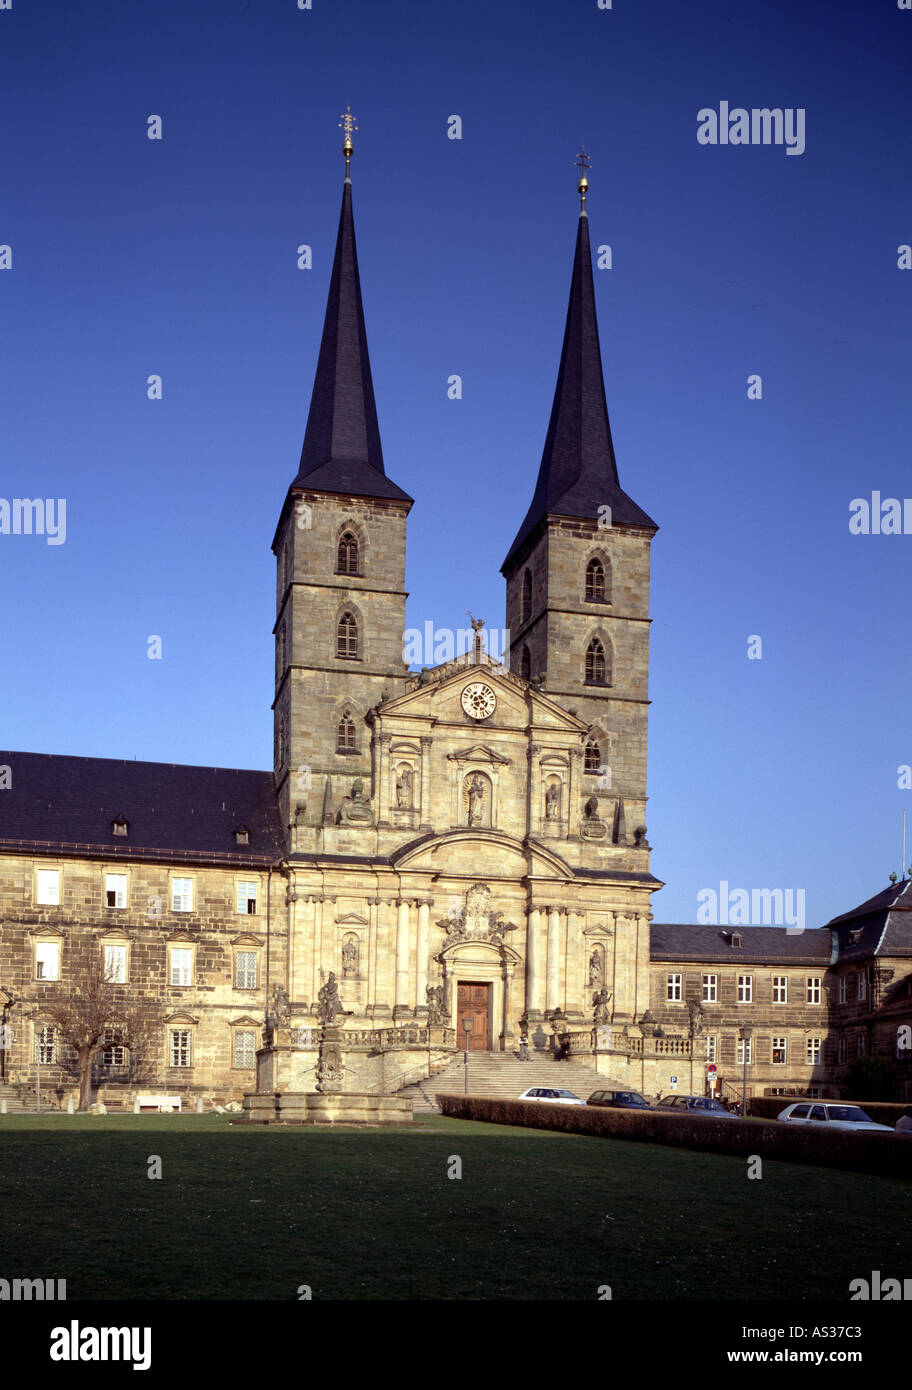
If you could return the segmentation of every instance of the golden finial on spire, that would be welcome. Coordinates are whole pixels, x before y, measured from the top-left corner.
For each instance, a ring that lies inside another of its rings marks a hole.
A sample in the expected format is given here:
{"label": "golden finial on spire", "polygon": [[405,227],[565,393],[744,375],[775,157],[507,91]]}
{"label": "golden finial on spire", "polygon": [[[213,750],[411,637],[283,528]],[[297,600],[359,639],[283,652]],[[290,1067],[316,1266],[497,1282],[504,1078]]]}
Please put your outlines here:
{"label": "golden finial on spire", "polygon": [[581,212],[585,211],[586,196],[589,185],[586,175],[588,168],[591,167],[591,161],[585,152],[584,145],[581,144],[581,150],[575,161],[575,165],[580,169],[580,178],[578,182],[578,190],[581,200]]}
{"label": "golden finial on spire", "polygon": [[339,124],[339,128],[343,128],[345,133],[342,149],[346,163],[346,178],[350,172],[350,161],[353,150],[353,143],[351,137],[353,130],[357,131],[358,127],[355,123],[356,118],[352,115],[349,104],[346,113],[342,113],[342,118]]}

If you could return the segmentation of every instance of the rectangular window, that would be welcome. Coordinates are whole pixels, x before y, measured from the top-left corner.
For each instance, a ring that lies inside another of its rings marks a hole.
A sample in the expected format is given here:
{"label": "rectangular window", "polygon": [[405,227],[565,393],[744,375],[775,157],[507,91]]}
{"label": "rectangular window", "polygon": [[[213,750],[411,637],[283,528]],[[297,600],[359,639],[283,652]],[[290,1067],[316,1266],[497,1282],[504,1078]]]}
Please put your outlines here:
{"label": "rectangular window", "polygon": [[105,875],[105,884],[106,906],[110,908],[126,908],[127,874],[109,873]]}
{"label": "rectangular window", "polygon": [[188,912],[193,910],[193,878],[173,878],[172,883],[172,911]]}
{"label": "rectangular window", "polygon": [[104,945],[104,963],[105,979],[111,983],[126,983],[127,949],[125,945]]}
{"label": "rectangular window", "polygon": [[847,1059],[847,1041],[845,1037],[838,1038],[837,1051],[838,1060],[839,1064],[845,1064]]}
{"label": "rectangular window", "polygon": [[773,1004],[787,1004],[787,976],[773,976]]}
{"label": "rectangular window", "polygon": [[54,1064],[57,1060],[57,1034],[55,1026],[44,1026],[35,1024],[34,1060],[42,1064]]}
{"label": "rectangular window", "polygon": [[713,1003],[717,1002],[718,996],[718,976],[714,974],[702,976],[703,996],[703,1002]]}
{"label": "rectangular window", "polygon": [[819,1037],[807,1038],[807,1065],[819,1065],[821,1058],[821,1040]]}
{"label": "rectangular window", "polygon": [[857,977],[857,999],[863,1002],[866,998],[866,975],[864,971],[860,971]]}
{"label": "rectangular window", "polygon": [[60,872],[56,870],[37,870],[37,904],[59,905],[59,888]]}
{"label": "rectangular window", "polygon": [[236,955],[236,964],[235,987],[239,989],[255,989],[257,985],[257,953],[253,951],[239,951]]}
{"label": "rectangular window", "polygon": [[257,911],[257,881],[238,881],[237,886],[237,914],[255,915]]}
{"label": "rectangular window", "polygon": [[170,948],[170,984],[174,987],[181,987],[190,986],[192,982],[193,948]]}
{"label": "rectangular window", "polygon": [[717,1039],[715,1035],[708,1035],[705,1040],[705,1058],[708,1063],[715,1063],[717,1060]]}
{"label": "rectangular window", "polygon": [[857,1056],[861,1057],[865,1056],[866,1050],[866,1042],[865,1035],[859,1034],[857,1038],[856,1045]]}
{"label": "rectangular window", "polygon": [[51,980],[55,981],[59,979],[59,964],[60,946],[58,942],[46,942],[38,941],[35,946],[36,956],[36,980]]}
{"label": "rectangular window", "polygon": [[820,977],[807,977],[807,1004],[819,1005],[821,1000],[821,981]]}
{"label": "rectangular window", "polygon": [[787,1041],[786,1037],[781,1036],[772,1038],[772,1063],[775,1065],[782,1065],[786,1064],[787,1058]]}
{"label": "rectangular window", "polygon": [[844,1005],[847,1001],[847,976],[842,974],[839,978],[838,993],[838,1002]]}
{"label": "rectangular window", "polygon": [[104,1032],[102,1060],[105,1066],[121,1068],[126,1065],[126,1049],[123,1043],[122,1034],[116,1027],[106,1027]]}
{"label": "rectangular window", "polygon": [[169,1035],[170,1039],[169,1052],[169,1063],[170,1067],[189,1068],[191,1064],[191,1029],[171,1029]]}
{"label": "rectangular window", "polygon": [[669,1002],[680,1002],[682,998],[682,974],[668,974],[666,978],[666,1000]]}
{"label": "rectangular window", "polygon": [[750,1003],[752,1000],[752,975],[738,975],[738,1003]]}
{"label": "rectangular window", "polygon": [[743,1065],[745,1062],[749,1065],[752,1061],[752,1038],[746,1040],[738,1038],[737,1043],[736,1060],[739,1065]]}
{"label": "rectangular window", "polygon": [[234,1067],[241,1069],[252,1069],[255,1065],[255,1035],[253,1031],[237,1031],[234,1035]]}

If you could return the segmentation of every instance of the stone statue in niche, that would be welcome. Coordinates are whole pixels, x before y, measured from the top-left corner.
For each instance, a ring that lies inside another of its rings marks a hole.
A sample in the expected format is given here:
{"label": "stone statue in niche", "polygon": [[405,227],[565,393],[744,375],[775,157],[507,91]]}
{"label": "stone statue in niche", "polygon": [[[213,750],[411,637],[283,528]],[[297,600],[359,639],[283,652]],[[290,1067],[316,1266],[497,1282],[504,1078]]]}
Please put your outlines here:
{"label": "stone statue in niche", "polygon": [[276,983],[273,988],[273,1014],[277,1025],[283,1025],[288,1023],[290,1018],[290,1008],[288,991]]}
{"label": "stone statue in niche", "polygon": [[358,941],[354,935],[350,935],[345,938],[342,947],[342,970],[343,978],[356,978],[358,973]]}
{"label": "stone statue in niche", "polygon": [[404,766],[396,780],[396,788],[397,806],[401,809],[410,809],[412,805],[412,768]]}
{"label": "stone statue in niche", "polygon": [[600,948],[596,947],[591,954],[589,962],[589,987],[600,986],[603,981],[603,975],[602,956]]}
{"label": "stone statue in niche", "polygon": [[356,778],[353,782],[349,796],[345,798],[337,814],[337,822],[349,824],[363,824],[372,822],[372,814],[370,805],[364,794],[362,778]]}
{"label": "stone statue in niche", "polygon": [[479,826],[484,823],[486,794],[485,778],[480,773],[474,773],[467,780],[465,789],[468,805],[468,826]]}
{"label": "stone statue in niche", "polygon": [[561,802],[561,785],[559,780],[554,780],[548,786],[545,793],[545,815],[547,820],[556,820],[560,818]]}

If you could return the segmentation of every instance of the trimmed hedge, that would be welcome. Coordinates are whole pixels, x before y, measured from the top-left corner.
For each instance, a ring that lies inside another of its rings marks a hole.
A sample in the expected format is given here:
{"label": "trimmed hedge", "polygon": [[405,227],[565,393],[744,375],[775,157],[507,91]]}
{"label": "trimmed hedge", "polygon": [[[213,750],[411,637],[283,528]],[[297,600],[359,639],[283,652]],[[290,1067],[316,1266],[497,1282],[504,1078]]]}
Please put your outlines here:
{"label": "trimmed hedge", "polygon": [[586,1107],[458,1095],[437,1094],[436,1099],[444,1115],[455,1118],[670,1145],[699,1150],[817,1164],[903,1178],[912,1176],[912,1138],[871,1131],[855,1133],[848,1131],[823,1132],[811,1128],[736,1118],[710,1118],[665,1112]]}
{"label": "trimmed hedge", "polygon": [[896,1121],[905,1113],[906,1103],[875,1102],[840,1100],[833,1097],[811,1097],[800,1094],[774,1097],[768,1096],[748,1098],[748,1111],[751,1116],[774,1119],[790,1104],[803,1102],[854,1105],[860,1106],[875,1122],[894,1126]]}

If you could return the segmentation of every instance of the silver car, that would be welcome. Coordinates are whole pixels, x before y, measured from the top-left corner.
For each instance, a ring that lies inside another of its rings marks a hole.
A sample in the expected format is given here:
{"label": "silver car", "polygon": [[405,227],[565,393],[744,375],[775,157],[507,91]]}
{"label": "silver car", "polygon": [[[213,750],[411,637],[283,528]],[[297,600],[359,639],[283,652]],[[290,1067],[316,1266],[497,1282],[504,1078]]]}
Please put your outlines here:
{"label": "silver car", "polygon": [[532,1087],[524,1091],[517,1099],[522,1100],[577,1105],[585,1105],[584,1101],[568,1090],[549,1087]]}
{"label": "silver car", "polygon": [[851,1131],[876,1131],[893,1132],[892,1127],[874,1122],[871,1118],[860,1106],[835,1103],[800,1102],[789,1105],[776,1117],[779,1122]]}

